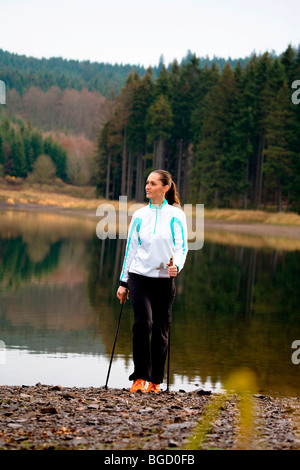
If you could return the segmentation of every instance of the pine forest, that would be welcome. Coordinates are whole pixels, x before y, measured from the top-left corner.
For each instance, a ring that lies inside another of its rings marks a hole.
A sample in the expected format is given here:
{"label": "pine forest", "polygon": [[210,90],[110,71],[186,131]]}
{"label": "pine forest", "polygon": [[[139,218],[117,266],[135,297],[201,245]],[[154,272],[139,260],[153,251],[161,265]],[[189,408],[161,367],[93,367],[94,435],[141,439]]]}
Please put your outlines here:
{"label": "pine forest", "polygon": [[142,78],[136,73],[131,73],[117,100],[113,115],[99,134],[97,162],[97,187],[100,194],[108,198],[117,198],[120,193],[140,201],[144,198],[144,179],[151,169],[162,168],[171,171],[183,202],[202,203],[210,207],[216,207],[288,210],[300,211],[300,106],[293,104],[291,85],[300,74],[300,53],[289,47],[279,59],[266,53],[259,57],[254,55],[244,68],[238,63],[233,70],[228,62],[221,71],[216,65],[201,68],[199,59],[195,56],[180,66],[175,61],[170,69],[162,68],[157,79],[153,80],[150,69]]}
{"label": "pine forest", "polygon": [[[146,176],[152,169],[163,168],[170,171],[177,186],[182,203],[202,203],[208,207],[292,211],[300,212],[300,106],[291,100],[293,92],[292,83],[300,79],[300,50],[290,46],[279,57],[267,52],[237,61],[206,60],[191,53],[180,63],[175,61],[167,66],[161,61],[158,67],[150,68],[83,63],[73,61],[32,59],[13,55],[0,51],[0,78],[6,82],[13,116],[0,109],[0,172],[3,176],[24,178],[35,169],[46,166],[65,182],[77,183],[67,170],[68,149],[61,138],[59,142],[44,133],[52,131],[77,135],[83,132],[86,139],[93,144],[93,160],[87,183],[96,187],[97,196],[116,200],[121,195],[127,195],[129,200],[144,201],[144,185]],[[47,95],[49,103],[58,103],[57,107],[45,106],[48,112],[39,111],[38,105]],[[52,169],[46,155],[54,165]]]}

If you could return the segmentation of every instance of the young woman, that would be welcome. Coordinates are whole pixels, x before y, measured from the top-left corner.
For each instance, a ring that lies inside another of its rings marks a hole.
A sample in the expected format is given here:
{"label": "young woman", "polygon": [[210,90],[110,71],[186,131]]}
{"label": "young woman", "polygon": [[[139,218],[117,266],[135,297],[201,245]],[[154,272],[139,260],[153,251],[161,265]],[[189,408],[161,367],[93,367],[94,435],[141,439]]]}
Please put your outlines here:
{"label": "young woman", "polygon": [[[169,324],[171,320],[171,308],[175,295],[175,278],[182,269],[184,265],[188,251],[186,217],[184,212],[180,208],[175,206],[180,204],[175,185],[169,172],[162,170],[154,170],[148,177],[146,183],[146,197],[150,200],[148,205],[136,211],[133,215],[129,228],[126,248],[117,296],[121,304],[125,301],[129,292],[134,312],[133,337],[133,352],[134,370],[128,380],[134,380],[130,392],[160,392],[160,385],[163,381],[165,363],[167,352]],[[172,257],[174,265],[169,265]],[[145,384],[149,382],[147,390]]]}

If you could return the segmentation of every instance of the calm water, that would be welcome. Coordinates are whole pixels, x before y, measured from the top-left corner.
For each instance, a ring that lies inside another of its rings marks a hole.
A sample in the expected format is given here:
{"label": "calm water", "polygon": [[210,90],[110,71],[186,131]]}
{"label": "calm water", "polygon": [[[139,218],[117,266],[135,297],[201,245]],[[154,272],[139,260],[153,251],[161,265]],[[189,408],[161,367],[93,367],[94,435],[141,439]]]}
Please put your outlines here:
{"label": "calm water", "polygon": [[[101,386],[105,383],[120,307],[115,296],[126,240],[98,240],[95,232],[97,221],[94,217],[79,217],[51,213],[15,211],[0,211],[0,384],[21,385],[40,383],[68,386]],[[177,280],[177,294],[174,306],[171,340],[171,388],[190,390],[197,388],[220,391],[231,372],[246,366],[255,373],[260,393],[300,396],[300,366],[292,363],[292,342],[300,339],[299,279],[300,257],[299,247],[289,241],[206,231],[204,247],[200,250],[189,252],[185,268]],[[130,302],[126,302],[109,382],[110,387],[130,387],[128,377],[132,370],[131,341],[132,314]]]}

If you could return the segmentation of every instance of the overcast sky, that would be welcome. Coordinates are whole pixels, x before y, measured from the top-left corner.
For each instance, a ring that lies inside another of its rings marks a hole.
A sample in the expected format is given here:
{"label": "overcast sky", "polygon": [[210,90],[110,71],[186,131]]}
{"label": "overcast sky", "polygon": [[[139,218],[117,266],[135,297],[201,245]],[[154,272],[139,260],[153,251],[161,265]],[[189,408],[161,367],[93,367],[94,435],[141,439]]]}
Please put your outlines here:
{"label": "overcast sky", "polygon": [[100,62],[138,64],[146,66],[158,64],[160,56],[163,55],[166,65],[175,59],[179,61],[186,56],[188,50],[200,56],[232,58],[246,57],[254,51],[258,53],[273,50],[280,55],[290,43],[297,47],[300,43],[300,0],[80,0],[0,0],[0,48],[7,51],[39,58],[59,57]]}

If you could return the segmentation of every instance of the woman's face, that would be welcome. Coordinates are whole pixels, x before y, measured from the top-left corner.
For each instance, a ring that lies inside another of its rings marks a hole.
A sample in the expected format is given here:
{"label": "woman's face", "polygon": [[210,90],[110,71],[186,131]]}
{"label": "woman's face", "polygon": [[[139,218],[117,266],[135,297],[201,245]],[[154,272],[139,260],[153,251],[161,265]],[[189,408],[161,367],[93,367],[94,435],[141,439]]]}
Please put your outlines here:
{"label": "woman's face", "polygon": [[147,179],[145,188],[146,192],[146,197],[152,200],[153,203],[162,203],[165,197],[165,193],[169,190],[169,185],[164,186],[161,181],[160,179],[160,175],[158,173],[152,172],[148,177]]}

